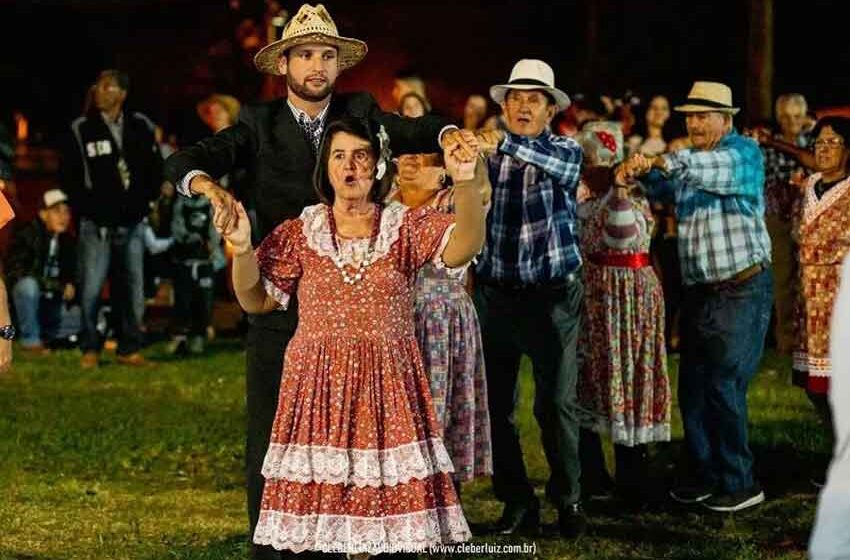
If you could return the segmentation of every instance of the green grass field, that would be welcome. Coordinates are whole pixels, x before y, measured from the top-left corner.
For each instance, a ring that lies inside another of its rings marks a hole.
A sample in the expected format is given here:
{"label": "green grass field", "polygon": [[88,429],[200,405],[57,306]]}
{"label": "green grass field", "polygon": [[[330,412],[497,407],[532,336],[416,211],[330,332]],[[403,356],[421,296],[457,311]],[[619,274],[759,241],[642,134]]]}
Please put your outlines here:
{"label": "green grass field", "polygon": [[[52,560],[143,559],[232,560],[246,558],[247,521],[242,486],[244,411],[244,357],[238,340],[215,341],[207,357],[174,361],[164,355],[160,344],[145,352],[157,365],[141,371],[110,364],[92,373],[78,370],[79,353],[67,351],[36,359],[17,354],[13,371],[0,378],[0,559]],[[803,559],[816,504],[816,493],[808,480],[829,446],[804,393],[790,386],[788,363],[768,355],[750,392],[751,436],[760,478],[769,500],[763,506],[737,515],[723,516],[670,504],[639,514],[620,511],[614,502],[588,503],[591,525],[589,534],[574,542],[542,537],[533,540],[477,538],[475,543],[534,544],[538,558],[615,559]],[[530,408],[534,388],[524,363],[522,394],[523,442],[533,481],[541,494],[548,473]],[[494,520],[501,513],[487,479],[465,487],[463,497],[470,522]],[[661,482],[670,474],[681,443],[681,425],[674,405],[674,442],[654,449],[653,466]],[[520,555],[480,554],[474,558],[524,557]],[[555,511],[546,508],[543,520],[555,521]],[[671,375],[675,381],[675,360],[671,360]]]}

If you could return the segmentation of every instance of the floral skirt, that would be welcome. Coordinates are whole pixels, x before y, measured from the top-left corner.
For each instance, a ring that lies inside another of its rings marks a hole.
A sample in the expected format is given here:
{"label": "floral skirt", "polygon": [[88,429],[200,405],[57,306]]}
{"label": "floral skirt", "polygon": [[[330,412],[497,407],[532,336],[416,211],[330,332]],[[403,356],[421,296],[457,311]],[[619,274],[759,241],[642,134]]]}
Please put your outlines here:
{"label": "floral skirt", "polygon": [[458,280],[449,279],[419,278],[415,310],[415,329],[430,385],[436,416],[443,426],[443,439],[454,466],[454,478],[459,481],[469,481],[476,477],[492,474],[492,451],[485,368],[479,321],[474,305]]}
{"label": "floral skirt", "polygon": [[614,443],[630,446],[670,439],[671,392],[667,373],[664,331],[664,301],[659,281],[651,268],[632,269],[605,267],[587,263],[585,270],[585,323],[580,342],[582,361],[578,392],[581,405],[594,413],[595,419],[588,427],[599,432],[610,433]]}
{"label": "floral skirt", "polygon": [[368,338],[345,338],[331,335],[300,336],[297,332],[286,351],[278,409],[262,472],[266,479],[259,520],[254,535],[254,542],[281,550],[371,554],[422,551],[433,545],[467,540],[471,536],[451,480],[452,463],[440,436],[440,428],[433,411],[428,385],[414,336],[402,339]]}

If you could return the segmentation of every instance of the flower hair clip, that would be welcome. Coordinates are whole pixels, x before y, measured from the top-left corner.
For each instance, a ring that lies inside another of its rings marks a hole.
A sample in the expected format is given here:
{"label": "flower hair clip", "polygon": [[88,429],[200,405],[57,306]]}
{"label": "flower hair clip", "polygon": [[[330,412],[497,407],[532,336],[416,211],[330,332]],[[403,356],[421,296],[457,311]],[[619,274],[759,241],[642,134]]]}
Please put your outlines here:
{"label": "flower hair clip", "polygon": [[389,163],[391,159],[390,140],[389,136],[384,126],[380,124],[380,128],[377,134],[380,145],[380,152],[378,155],[378,162],[376,166],[376,179],[381,180],[386,173]]}

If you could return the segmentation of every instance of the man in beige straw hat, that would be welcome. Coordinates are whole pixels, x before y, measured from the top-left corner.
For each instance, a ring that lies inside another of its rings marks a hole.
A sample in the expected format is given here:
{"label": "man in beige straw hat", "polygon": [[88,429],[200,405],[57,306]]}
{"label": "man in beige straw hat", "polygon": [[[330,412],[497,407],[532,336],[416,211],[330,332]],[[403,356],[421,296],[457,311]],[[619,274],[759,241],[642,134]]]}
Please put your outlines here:
{"label": "man in beige straw hat", "polygon": [[759,365],[772,308],[771,246],[764,219],[764,169],[762,155],[756,141],[736,133],[731,118],[740,110],[732,104],[732,90],[722,83],[699,81],[694,83],[685,103],[674,110],[684,113],[692,148],[651,158],[635,155],[617,170],[617,182],[628,182],[638,176],[651,197],[673,196],[676,203],[681,267],[685,287],[683,295],[681,359],[679,373],[679,402],[684,426],[687,455],[683,478],[670,495],[681,503],[700,503],[709,509],[721,512],[739,511],[764,502],[764,495],[753,474],[753,457],[748,445],[747,388]]}
{"label": "man in beige straw hat", "polygon": [[[352,117],[377,121],[386,128],[394,153],[430,153],[441,151],[440,142],[472,158],[468,142],[475,142],[470,133],[462,133],[443,119],[432,116],[408,119],[383,112],[370,94],[363,92],[340,94],[334,93],[334,85],[340,72],[354,66],[364,58],[368,49],[365,42],[341,36],[329,14],[322,5],[313,6],[304,4],[286,26],[281,39],[270,44],[256,55],[255,64],[260,71],[285,77],[288,90],[287,98],[241,108],[240,122],[171,156],[166,163],[166,175],[184,196],[203,195],[224,209],[225,229],[238,218],[235,198],[215,181],[235,168],[248,169],[256,212],[260,240],[284,220],[297,218],[305,206],[319,203],[311,179],[323,131],[328,123],[342,117]],[[246,339],[247,361],[247,448],[248,508],[252,535],[258,518],[264,481],[261,468],[268,445],[279,392],[284,350],[294,331],[297,320],[297,303],[286,310],[249,317],[250,328]],[[270,547],[252,546],[252,558],[282,558]]]}
{"label": "man in beige straw hat", "polygon": [[490,95],[502,107],[507,130],[482,132],[480,144],[492,154],[487,158],[492,186],[492,206],[487,223],[487,241],[477,264],[475,301],[480,319],[486,366],[493,445],[493,485],[497,498],[505,504],[502,515],[492,530],[502,535],[539,531],[540,505],[526,471],[514,417],[520,356],[527,353],[533,363],[535,386],[534,412],[542,432],[543,447],[551,472],[545,493],[558,508],[560,534],[569,538],[584,532],[585,520],[580,504],[578,445],[579,433],[576,393],[577,370],[576,347],[583,290],[579,272],[582,262],[576,234],[576,195],[583,155],[577,141],[551,133],[549,125],[554,115],[571,104],[567,95],[555,86],[553,69],[542,60],[522,59],[514,65],[508,83],[491,86]]}

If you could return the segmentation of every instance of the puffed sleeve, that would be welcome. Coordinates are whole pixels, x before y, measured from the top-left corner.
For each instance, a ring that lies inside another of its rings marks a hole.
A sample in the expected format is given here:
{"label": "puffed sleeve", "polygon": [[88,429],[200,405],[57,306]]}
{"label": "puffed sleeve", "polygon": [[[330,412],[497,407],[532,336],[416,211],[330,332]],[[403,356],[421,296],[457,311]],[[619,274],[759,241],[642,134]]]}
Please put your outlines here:
{"label": "puffed sleeve", "polygon": [[280,225],[265,238],[256,250],[257,258],[261,281],[267,293],[280,304],[281,308],[286,309],[289,303],[290,298],[296,289],[298,281],[302,274],[302,270],[298,247],[301,234],[301,220],[287,220]]}
{"label": "puffed sleeve", "polygon": [[423,207],[409,210],[405,215],[401,228],[403,264],[408,274],[414,274],[427,263],[432,262],[439,268],[446,268],[442,260],[441,255],[449,240],[456,221],[453,215],[440,212],[430,207]]}

